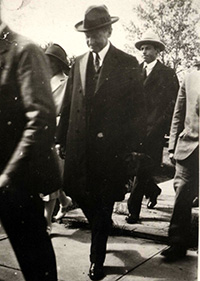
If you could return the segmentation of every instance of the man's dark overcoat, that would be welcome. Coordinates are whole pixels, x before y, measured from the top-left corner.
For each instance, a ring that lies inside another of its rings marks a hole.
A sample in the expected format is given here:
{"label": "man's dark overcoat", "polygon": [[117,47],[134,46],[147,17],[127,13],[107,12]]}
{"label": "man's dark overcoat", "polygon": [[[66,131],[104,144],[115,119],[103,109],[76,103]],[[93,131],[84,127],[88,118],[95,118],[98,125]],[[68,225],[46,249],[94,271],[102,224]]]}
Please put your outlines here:
{"label": "man's dark overcoat", "polygon": [[[147,77],[144,82],[144,91],[145,99],[147,107],[147,138],[146,140],[147,154],[149,154],[158,165],[161,163],[162,158],[162,154],[164,142],[164,138],[165,134],[169,134],[169,130],[173,112],[174,107],[179,87],[179,83],[176,75],[174,70],[166,66],[159,61],[158,60],[156,64],[151,72]],[[141,70],[143,67],[143,62],[140,66]]]}
{"label": "man's dark overcoat", "polygon": [[84,196],[85,192],[96,193],[100,196],[103,194],[108,198],[112,200],[123,200],[125,184],[130,176],[127,172],[127,166],[130,153],[139,150],[145,134],[145,109],[143,96],[138,71],[138,65],[135,58],[119,50],[111,45],[105,58],[99,76],[94,93],[90,100],[90,108],[89,113],[86,106],[87,100],[88,90],[86,86],[86,72],[90,53],[87,53],[77,58],[69,76],[67,93],[65,101],[65,106],[62,113],[58,135],[58,140],[66,149],[66,154],[64,180],[64,187],[67,193],[73,197]]}
{"label": "man's dark overcoat", "polygon": [[[12,32],[8,27],[6,27],[0,40],[0,174],[7,174],[12,184],[16,186],[23,186],[32,192],[48,194],[57,189],[61,183],[60,177],[57,164],[56,156],[52,147],[54,142],[55,124],[55,107],[52,98],[49,93],[51,93],[48,70],[44,67],[47,65],[42,51],[38,53],[39,48],[22,36]],[[40,69],[37,68],[40,64]]]}

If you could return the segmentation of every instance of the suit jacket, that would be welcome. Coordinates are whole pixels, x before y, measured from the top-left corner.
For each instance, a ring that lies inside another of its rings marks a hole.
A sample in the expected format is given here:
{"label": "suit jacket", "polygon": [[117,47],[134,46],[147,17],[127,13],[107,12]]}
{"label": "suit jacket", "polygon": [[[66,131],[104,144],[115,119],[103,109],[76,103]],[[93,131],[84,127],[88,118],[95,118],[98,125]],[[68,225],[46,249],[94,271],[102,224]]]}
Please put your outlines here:
{"label": "suit jacket", "polygon": [[176,160],[183,160],[190,156],[193,151],[198,147],[199,143],[199,109],[200,83],[200,71],[196,70],[188,74],[187,74],[179,91],[177,101],[176,103],[172,121],[170,134],[169,149],[170,152],[175,152],[174,156]]}
{"label": "suit jacket", "polygon": [[[169,133],[169,130],[171,121],[176,98],[177,96],[179,85],[177,77],[173,69],[169,68],[164,65],[158,60],[150,74],[148,75],[143,84],[144,88],[144,92],[147,109],[147,134],[146,145],[147,153],[154,159],[155,163],[160,164],[162,158],[162,154],[164,142],[164,135]],[[142,70],[144,64],[140,64],[140,69]]]}
{"label": "suit jacket", "polygon": [[55,108],[51,92],[49,76],[47,72],[47,68],[46,59],[41,49],[27,39],[13,32],[7,26],[0,35],[0,174],[7,174],[10,180],[10,185],[17,187],[19,186],[28,189],[32,192],[41,192],[46,194],[58,188],[61,183],[55,154],[53,148],[55,128]]}
{"label": "suit jacket", "polygon": [[77,58],[69,76],[67,92],[63,111],[61,115],[60,126],[58,134],[58,140],[66,149],[66,155],[64,179],[66,192],[73,197],[77,197],[87,189],[93,193],[97,193],[101,194],[103,187],[108,186],[104,191],[104,195],[115,200],[123,200],[125,183],[128,179],[126,163],[125,158],[132,152],[138,150],[146,132],[145,121],[145,111],[144,100],[142,92],[142,84],[139,79],[137,59],[119,50],[111,45],[105,57],[100,72],[95,91],[91,100],[90,114],[86,115],[86,100],[87,96],[86,79],[89,52]]}

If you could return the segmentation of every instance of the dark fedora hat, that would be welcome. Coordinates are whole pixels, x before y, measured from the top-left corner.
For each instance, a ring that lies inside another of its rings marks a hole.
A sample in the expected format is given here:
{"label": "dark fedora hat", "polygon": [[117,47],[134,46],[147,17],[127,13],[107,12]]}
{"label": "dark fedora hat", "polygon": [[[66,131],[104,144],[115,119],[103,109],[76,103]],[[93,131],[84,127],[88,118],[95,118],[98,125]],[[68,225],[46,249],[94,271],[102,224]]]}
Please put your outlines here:
{"label": "dark fedora hat", "polygon": [[119,17],[111,17],[106,6],[104,5],[93,5],[95,6],[91,6],[86,10],[84,20],[79,22],[75,25],[76,30],[80,32],[85,32],[101,28],[102,27],[112,24],[118,21],[119,19]]}
{"label": "dark fedora hat", "polygon": [[157,34],[156,34],[151,30],[147,30],[143,35],[141,39],[135,43],[135,47],[140,50],[141,46],[147,44],[153,45],[154,46],[160,49],[160,51],[166,50],[165,49],[165,47],[164,43],[161,42]]}
{"label": "dark fedora hat", "polygon": [[69,69],[69,63],[67,59],[67,55],[65,51],[60,45],[56,44],[53,44],[51,45],[46,49],[45,54],[56,58],[63,64],[65,68]]}

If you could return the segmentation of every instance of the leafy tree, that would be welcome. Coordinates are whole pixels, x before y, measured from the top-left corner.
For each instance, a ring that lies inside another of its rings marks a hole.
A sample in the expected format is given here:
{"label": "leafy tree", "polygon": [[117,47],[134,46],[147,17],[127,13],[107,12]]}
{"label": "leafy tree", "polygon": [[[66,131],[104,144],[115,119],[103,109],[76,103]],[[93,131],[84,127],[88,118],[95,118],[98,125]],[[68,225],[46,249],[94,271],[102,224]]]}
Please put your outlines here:
{"label": "leafy tree", "polygon": [[157,33],[166,46],[166,50],[161,55],[161,60],[167,65],[169,65],[178,72],[182,71],[193,63],[199,55],[200,45],[200,38],[197,31],[200,15],[197,5],[196,8],[193,0],[144,0],[135,8],[132,9],[139,21],[131,21],[129,25],[124,27],[128,34],[128,39],[132,42],[131,47],[127,43],[126,49],[129,53],[133,52],[133,42],[140,38],[143,32],[150,28],[156,33]]}

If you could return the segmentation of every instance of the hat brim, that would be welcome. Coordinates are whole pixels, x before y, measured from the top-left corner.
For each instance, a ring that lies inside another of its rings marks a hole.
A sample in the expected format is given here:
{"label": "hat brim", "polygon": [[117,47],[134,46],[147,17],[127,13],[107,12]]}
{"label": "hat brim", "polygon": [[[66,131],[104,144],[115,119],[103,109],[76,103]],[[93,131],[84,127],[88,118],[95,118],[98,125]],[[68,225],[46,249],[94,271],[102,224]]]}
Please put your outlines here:
{"label": "hat brim", "polygon": [[84,21],[82,21],[78,22],[75,26],[75,29],[80,32],[85,32],[95,30],[103,27],[114,23],[118,21],[119,19],[119,17],[111,17],[111,20],[108,22],[92,27],[88,28],[84,28]]}
{"label": "hat brim", "polygon": [[56,58],[60,61],[58,62],[61,62],[66,69],[70,69],[70,68],[67,61],[66,62],[62,60],[57,56],[54,54],[46,52],[45,54],[49,56],[51,56]]}
{"label": "hat brim", "polygon": [[138,41],[135,43],[135,47],[139,50],[140,50],[141,46],[147,44],[149,44],[157,47],[161,50],[159,51],[163,51],[165,50],[165,46],[162,42],[154,40],[148,39],[150,40],[142,40]]}

